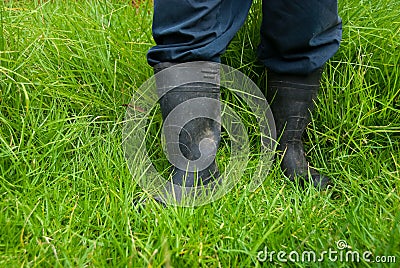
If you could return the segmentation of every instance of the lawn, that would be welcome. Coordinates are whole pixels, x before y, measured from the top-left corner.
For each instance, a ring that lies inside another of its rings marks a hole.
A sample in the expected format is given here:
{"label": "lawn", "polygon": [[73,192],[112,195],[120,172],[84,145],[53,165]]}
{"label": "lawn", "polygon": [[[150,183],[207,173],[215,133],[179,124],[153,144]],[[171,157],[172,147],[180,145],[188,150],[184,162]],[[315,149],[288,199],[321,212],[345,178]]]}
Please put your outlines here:
{"label": "lawn", "polygon": [[[154,43],[151,36],[152,5],[148,2],[134,5],[129,1],[57,1],[9,1],[0,2],[0,267],[106,266],[127,267],[242,267],[284,265],[277,257],[279,251],[286,253],[286,260],[292,251],[300,254],[300,261],[287,263],[299,267],[399,267],[400,261],[400,2],[396,0],[340,1],[339,8],[344,27],[343,40],[340,50],[326,66],[316,110],[305,138],[307,154],[314,166],[334,179],[335,186],[328,191],[318,192],[312,188],[300,189],[286,179],[276,164],[266,176],[264,183],[254,193],[247,190],[253,162],[246,167],[249,171],[232,191],[217,201],[200,207],[164,207],[150,198],[133,180],[128,168],[121,143],[125,112],[134,92],[153,74],[146,62],[146,52]],[[231,43],[222,61],[246,74],[263,89],[266,75],[255,56],[260,18],[260,0],[254,3],[246,24]],[[325,257],[322,262],[301,261],[303,253],[315,252],[317,257],[335,250],[337,259]],[[359,254],[360,262],[345,260],[346,253]],[[223,150],[218,157],[230,157]],[[271,251],[277,252],[270,261]],[[142,205],[136,201],[147,199]]]}

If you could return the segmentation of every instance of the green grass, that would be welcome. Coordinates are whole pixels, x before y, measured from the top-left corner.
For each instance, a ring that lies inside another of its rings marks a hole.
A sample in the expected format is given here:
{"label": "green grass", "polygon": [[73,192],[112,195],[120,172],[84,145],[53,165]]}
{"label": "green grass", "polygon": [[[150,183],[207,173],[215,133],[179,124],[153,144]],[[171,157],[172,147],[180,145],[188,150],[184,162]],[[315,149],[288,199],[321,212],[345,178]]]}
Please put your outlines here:
{"label": "green grass", "polygon": [[[266,247],[271,251],[322,251],[336,248],[337,240],[345,240],[354,252],[371,251],[374,256],[394,255],[398,261],[391,267],[399,267],[400,257],[400,4],[399,0],[340,1],[340,14],[345,25],[341,49],[327,65],[314,118],[307,131],[306,148],[313,165],[334,178],[335,186],[331,191],[320,193],[311,188],[302,191],[286,180],[277,166],[268,174],[264,183],[255,193],[246,190],[248,177],[223,198],[206,206],[193,208],[163,207],[150,199],[142,206],[134,206],[133,201],[147,196],[133,181],[125,161],[121,144],[124,115],[132,94],[153,72],[146,62],[146,52],[153,44],[151,36],[151,4],[144,3],[138,9],[123,1],[10,1],[0,3],[0,267],[42,266],[195,267],[241,267],[271,265],[257,261],[257,253]],[[223,62],[244,72],[263,88],[265,76],[255,56],[260,15],[255,12],[261,3],[256,1],[246,25],[232,42],[223,58]],[[290,264],[298,267],[375,266],[380,264],[333,262]]]}

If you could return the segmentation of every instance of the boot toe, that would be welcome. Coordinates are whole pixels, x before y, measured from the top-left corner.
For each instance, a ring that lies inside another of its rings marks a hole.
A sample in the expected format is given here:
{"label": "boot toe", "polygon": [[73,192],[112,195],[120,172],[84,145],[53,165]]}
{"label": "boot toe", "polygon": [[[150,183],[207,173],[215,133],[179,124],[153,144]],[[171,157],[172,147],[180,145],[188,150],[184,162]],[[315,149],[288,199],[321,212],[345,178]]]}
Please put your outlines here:
{"label": "boot toe", "polygon": [[316,173],[311,175],[311,181],[314,187],[319,190],[326,190],[328,187],[333,186],[332,180],[328,177],[327,176]]}
{"label": "boot toe", "polygon": [[328,177],[324,175],[320,174],[315,170],[311,169],[309,173],[304,172],[299,174],[299,173],[294,172],[289,174],[285,171],[285,176],[289,178],[290,181],[295,182],[297,177],[299,185],[304,189],[307,185],[312,184],[317,190],[322,191],[327,189],[332,186],[333,186],[333,184],[332,180]]}

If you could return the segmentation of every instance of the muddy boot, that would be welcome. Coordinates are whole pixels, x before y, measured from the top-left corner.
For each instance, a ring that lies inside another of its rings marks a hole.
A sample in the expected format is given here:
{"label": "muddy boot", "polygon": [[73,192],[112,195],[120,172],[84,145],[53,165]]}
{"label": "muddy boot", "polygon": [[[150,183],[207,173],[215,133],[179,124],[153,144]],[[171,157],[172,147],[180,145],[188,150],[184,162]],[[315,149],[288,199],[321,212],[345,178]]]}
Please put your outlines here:
{"label": "muddy boot", "polygon": [[[219,81],[219,65],[212,62],[199,62],[186,66],[182,66],[167,62],[154,65],[154,73],[157,74],[156,81],[158,93],[160,97],[159,102],[164,123],[163,126],[165,135],[167,154],[169,158],[171,166],[171,175],[173,184],[185,187],[189,187],[204,186],[215,180],[220,176],[215,159],[220,140],[221,127],[220,124],[220,109],[219,98],[220,94]],[[198,165],[189,167],[189,162],[187,159],[191,161],[201,160]],[[178,163],[171,163],[171,159],[175,159]],[[188,117],[196,118],[190,121],[187,120]],[[177,155],[183,155],[185,159],[177,157]],[[190,83],[183,82],[189,78]],[[183,104],[185,108],[179,107],[178,106]],[[208,118],[202,117],[206,113]],[[209,118],[219,119],[216,121]],[[165,70],[171,66],[175,67]],[[208,163],[205,167],[203,163]],[[169,114],[171,117],[167,118]]]}
{"label": "muddy boot", "polygon": [[277,137],[280,138],[277,151],[283,154],[281,167],[285,174],[292,182],[297,177],[301,186],[311,183],[319,189],[324,189],[332,183],[329,178],[320,174],[314,169],[310,167],[305,157],[304,148],[302,141],[302,136],[306,126],[310,123],[311,117],[310,113],[312,112],[320,84],[322,68],[310,74],[305,76],[300,75],[280,74],[268,71],[267,84],[267,96],[276,123]]}

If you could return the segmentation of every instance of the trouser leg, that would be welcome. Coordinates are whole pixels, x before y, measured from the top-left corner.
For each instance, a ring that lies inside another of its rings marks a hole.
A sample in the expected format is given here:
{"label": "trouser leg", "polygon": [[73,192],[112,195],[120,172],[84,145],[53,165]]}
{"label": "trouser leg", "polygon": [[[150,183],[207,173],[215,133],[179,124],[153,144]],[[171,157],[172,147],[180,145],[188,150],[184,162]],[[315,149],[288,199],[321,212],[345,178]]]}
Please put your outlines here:
{"label": "trouser leg", "polygon": [[192,0],[154,0],[153,35],[156,45],[150,49],[147,55],[148,63],[153,66],[161,62],[177,62],[200,61],[208,61],[219,62],[220,56],[225,50],[227,46],[237,32],[244,23],[253,0],[212,0],[208,1]]}
{"label": "trouser leg", "polygon": [[331,58],[338,50],[342,32],[341,20],[338,15],[337,0],[263,0],[263,17],[261,29],[261,42],[257,52],[260,60],[268,69],[278,73],[291,74],[309,74],[323,66],[325,62]]}

